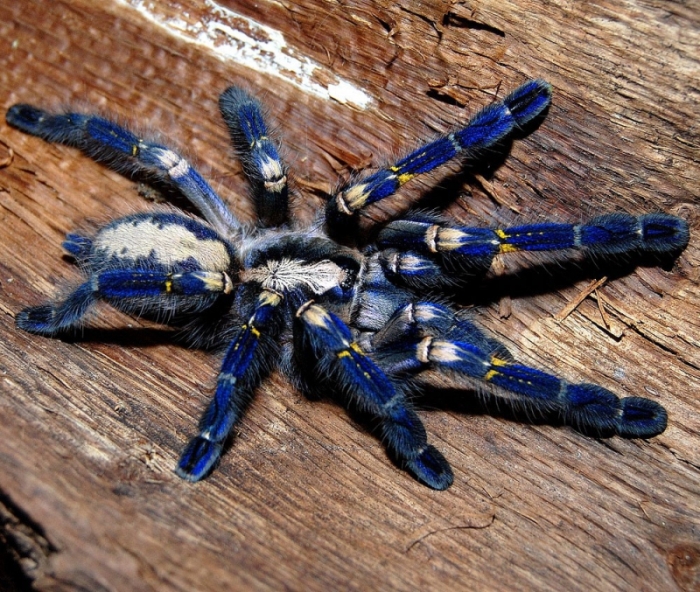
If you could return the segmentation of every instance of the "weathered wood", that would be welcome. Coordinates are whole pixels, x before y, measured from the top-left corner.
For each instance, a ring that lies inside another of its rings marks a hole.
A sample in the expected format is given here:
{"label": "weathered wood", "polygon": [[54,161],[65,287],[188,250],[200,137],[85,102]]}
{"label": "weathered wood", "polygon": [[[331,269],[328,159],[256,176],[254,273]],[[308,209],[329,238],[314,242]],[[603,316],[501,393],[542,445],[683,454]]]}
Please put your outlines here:
{"label": "weathered wood", "polygon": [[[263,41],[270,35],[224,13],[212,2],[0,1],[0,8],[2,109],[22,100],[52,107],[87,105],[154,131],[191,156],[244,220],[253,216],[239,165],[234,161],[216,108],[217,95],[230,83],[246,84],[262,95],[284,140],[299,192],[298,215],[308,217],[323,203],[318,191],[353,169],[375,164],[423,135],[442,131],[529,77],[546,77],[554,86],[554,105],[537,132],[515,145],[503,165],[481,182],[444,181],[457,198],[449,210],[460,220],[577,219],[606,210],[669,211],[691,222],[692,243],[671,269],[641,268],[608,280],[561,322],[555,316],[597,277],[587,269],[500,277],[477,299],[480,320],[526,362],[554,370],[571,380],[596,382],[622,395],[638,394],[657,399],[669,410],[669,429],[651,442],[588,439],[570,430],[486,415],[470,399],[446,398],[422,414],[432,439],[453,464],[456,478],[453,488],[439,494],[420,485],[390,463],[381,444],[332,402],[309,402],[277,375],[261,388],[220,467],[206,482],[190,486],[171,471],[211,392],[218,358],[172,345],[156,328],[104,309],[79,342],[42,339],[14,330],[14,316],[22,307],[42,302],[79,277],[60,254],[64,232],[149,207],[131,182],[65,147],[51,146],[0,124],[0,372],[0,523],[7,548],[7,584],[46,590],[407,589],[696,590],[700,588],[700,371],[698,153],[700,12],[697,3],[518,1],[238,2],[230,8],[283,34],[290,55],[320,64],[311,78],[323,88],[340,79],[354,84],[372,100],[365,108],[326,98],[221,56],[239,29]],[[377,218],[405,206],[405,196],[372,212]],[[214,49],[204,46],[206,31],[216,31]],[[447,196],[432,191],[431,204]]]}

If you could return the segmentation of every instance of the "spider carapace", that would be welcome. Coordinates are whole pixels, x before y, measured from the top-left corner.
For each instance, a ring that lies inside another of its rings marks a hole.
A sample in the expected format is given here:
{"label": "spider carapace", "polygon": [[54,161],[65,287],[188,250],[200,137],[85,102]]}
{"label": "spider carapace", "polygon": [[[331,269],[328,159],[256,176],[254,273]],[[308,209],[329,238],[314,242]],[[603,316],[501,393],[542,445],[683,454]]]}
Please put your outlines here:
{"label": "spider carapace", "polygon": [[259,101],[235,86],[222,93],[219,106],[252,188],[259,221],[255,227],[243,226],[195,169],[172,148],[144,139],[103,117],[76,113],[53,114],[29,105],[15,105],[7,112],[7,121],[16,128],[46,140],[77,147],[95,159],[128,174],[145,175],[173,185],[199,210],[201,220],[174,209],[132,215],[112,221],[92,236],[68,234],[63,246],[84,271],[86,281],[58,302],[24,309],[15,318],[20,330],[53,337],[75,330],[98,299],[133,315],[143,315],[177,327],[186,345],[225,350],[213,397],[200,421],[199,432],[185,448],[175,472],[193,482],[207,475],[219,459],[226,440],[258,386],[276,363],[302,391],[329,390],[342,394],[349,404],[375,419],[377,431],[392,458],[430,488],[445,489],[454,481],[451,467],[441,453],[428,442],[426,432],[410,400],[436,374],[469,390],[487,391],[538,412],[558,415],[561,421],[589,434],[647,438],[661,433],[666,427],[666,410],[656,402],[642,397],[620,398],[598,385],[570,382],[516,362],[504,346],[477,327],[449,297],[488,270],[495,256],[522,251],[562,251],[604,258],[609,256],[676,255],[688,244],[688,226],[681,218],[661,213],[634,216],[624,213],[605,214],[581,224],[539,223],[500,228],[464,227],[437,212],[415,211],[384,224],[362,248],[347,240],[364,208],[393,194],[405,183],[452,160],[479,161],[541,118],[552,97],[549,83],[533,79],[474,115],[464,127],[426,143],[389,166],[350,180],[329,197],[325,211],[313,224],[302,227],[288,214],[287,170],[268,131]]}

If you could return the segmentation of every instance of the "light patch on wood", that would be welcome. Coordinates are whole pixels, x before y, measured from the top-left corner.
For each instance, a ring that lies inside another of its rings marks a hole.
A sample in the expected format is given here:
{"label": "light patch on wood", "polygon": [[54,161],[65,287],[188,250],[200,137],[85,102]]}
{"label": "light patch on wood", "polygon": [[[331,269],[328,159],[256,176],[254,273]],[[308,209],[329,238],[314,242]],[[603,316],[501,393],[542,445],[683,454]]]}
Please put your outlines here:
{"label": "light patch on wood", "polygon": [[[224,62],[234,61],[241,65],[284,80],[312,95],[350,105],[364,110],[373,104],[373,99],[366,91],[336,75],[332,71],[304,55],[297,49],[288,45],[284,36],[280,31],[256,21],[210,0],[203,2],[204,13],[199,20],[192,20],[187,12],[175,17],[159,4],[143,0],[120,0],[121,3],[136,10],[151,22],[164,29],[170,34],[190,43],[206,48]],[[325,85],[318,81],[328,81]]]}
{"label": "light patch on wood", "polygon": [[170,266],[193,258],[203,270],[224,272],[229,269],[231,262],[225,244],[215,239],[200,239],[192,232],[180,224],[166,224],[146,218],[118,224],[104,229],[95,237],[94,249],[107,257],[115,256],[121,259],[133,259],[153,257],[155,263]]}

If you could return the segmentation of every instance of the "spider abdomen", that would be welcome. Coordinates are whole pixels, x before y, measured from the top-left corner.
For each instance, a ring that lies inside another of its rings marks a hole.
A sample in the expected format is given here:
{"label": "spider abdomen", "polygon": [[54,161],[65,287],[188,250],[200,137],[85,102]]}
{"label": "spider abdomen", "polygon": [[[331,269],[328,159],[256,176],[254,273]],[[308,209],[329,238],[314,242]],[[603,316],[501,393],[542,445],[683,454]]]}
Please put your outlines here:
{"label": "spider abdomen", "polygon": [[233,248],[209,227],[199,222],[181,215],[170,213],[144,213],[119,219],[101,229],[94,238],[92,244],[90,267],[95,271],[104,268],[133,268],[160,269],[170,271],[204,271],[229,272],[238,267]]}

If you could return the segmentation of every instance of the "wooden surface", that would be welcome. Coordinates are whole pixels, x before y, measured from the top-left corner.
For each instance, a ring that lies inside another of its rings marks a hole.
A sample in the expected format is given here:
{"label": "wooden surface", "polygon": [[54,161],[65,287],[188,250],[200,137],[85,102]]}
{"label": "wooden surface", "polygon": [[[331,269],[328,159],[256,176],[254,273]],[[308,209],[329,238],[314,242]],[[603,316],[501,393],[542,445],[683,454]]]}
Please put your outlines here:
{"label": "wooden surface", "polygon": [[[11,590],[226,590],[234,589],[347,590],[700,590],[700,326],[699,91],[700,6],[697,1],[533,2],[528,0],[331,2],[227,2],[228,7],[281,33],[288,47],[281,54],[319,66],[309,77],[321,90],[340,79],[356,86],[370,102],[364,106],[314,94],[308,80],[278,63],[273,77],[226,55],[240,29],[263,43],[275,37],[209,2],[0,1],[0,97],[3,110],[19,100],[56,108],[72,105],[105,112],[161,135],[190,156],[243,220],[252,217],[240,168],[233,160],[217,110],[217,95],[230,83],[247,84],[262,95],[284,139],[298,192],[301,218],[323,204],[319,193],[352,169],[373,166],[423,135],[441,132],[531,76],[547,78],[554,85],[554,104],[540,129],[514,145],[508,158],[487,180],[445,180],[456,199],[449,209],[457,219],[488,225],[498,220],[577,220],[608,210],[673,212],[690,221],[691,246],[667,269],[641,267],[611,278],[561,322],[554,317],[604,271],[551,266],[544,272],[507,275],[464,301],[478,304],[478,318],[523,360],[577,381],[597,382],[622,396],[645,395],[668,407],[668,431],[651,441],[590,440],[567,428],[526,423],[525,418],[490,415],[467,393],[426,404],[422,415],[432,439],[456,471],[454,487],[441,493],[426,489],[390,463],[380,442],[331,401],[309,402],[277,375],[263,385],[216,472],[205,482],[191,486],[171,471],[212,391],[218,360],[211,354],[181,349],[155,328],[104,308],[77,343],[40,338],[16,331],[13,317],[25,306],[39,304],[80,278],[60,252],[63,233],[151,207],[135,184],[65,147],[52,146],[0,124],[0,523],[4,544],[2,585]],[[406,204],[399,199],[382,207],[389,211]]]}

